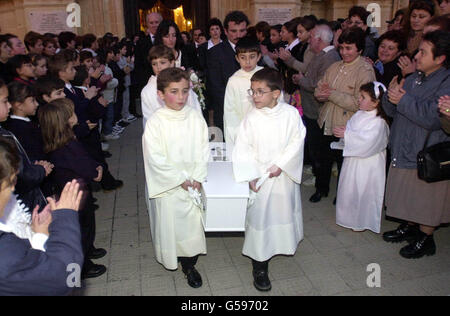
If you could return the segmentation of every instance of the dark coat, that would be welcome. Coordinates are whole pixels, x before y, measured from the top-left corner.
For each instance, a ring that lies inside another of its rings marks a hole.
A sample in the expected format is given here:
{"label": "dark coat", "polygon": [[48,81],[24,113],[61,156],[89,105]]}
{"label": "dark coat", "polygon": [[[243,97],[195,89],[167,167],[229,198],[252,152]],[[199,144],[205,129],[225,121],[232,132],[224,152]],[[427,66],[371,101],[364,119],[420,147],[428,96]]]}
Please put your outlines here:
{"label": "dark coat", "polygon": [[136,45],[135,54],[135,79],[138,86],[144,87],[148,82],[149,78],[153,75],[153,71],[151,65],[148,60],[149,51],[153,46],[150,36],[147,35],[139,40]]}
{"label": "dark coat", "polygon": [[187,70],[192,70],[197,71],[200,69],[198,57],[197,59],[197,52],[195,46],[191,45],[185,45],[181,50],[182,55],[181,58],[181,66],[185,68]]}
{"label": "dark coat", "polygon": [[215,115],[215,123],[219,128],[223,128],[223,118],[225,90],[229,79],[234,73],[240,69],[240,66],[235,57],[235,52],[227,39],[226,40],[210,49],[207,54],[207,70],[208,94],[213,110],[218,113],[217,120]]}
{"label": "dark coat", "polygon": [[392,61],[383,65],[383,70],[384,70],[383,74],[381,74],[379,69],[375,67],[374,68],[377,80],[378,81],[382,83],[387,87],[388,87],[392,80],[395,76],[401,76],[401,70],[399,66],[397,65],[399,60],[400,56],[399,57]]}
{"label": "dark coat", "polygon": [[14,134],[21,144],[25,150],[31,162],[45,160],[46,156],[44,152],[44,148],[41,130],[36,122],[28,122],[23,120],[17,119],[9,118],[5,124],[5,128]]}
{"label": "dark coat", "polygon": [[21,161],[19,171],[17,178],[17,183],[15,187],[15,192],[26,206],[27,206],[31,212],[38,204],[41,209],[46,206],[47,202],[40,188],[45,178],[46,174],[45,169],[41,166],[32,164],[25,150],[15,136],[10,132],[0,127],[0,135],[14,142],[20,155]]}
{"label": "dark coat", "polygon": [[91,158],[81,143],[74,139],[64,146],[54,151],[49,153],[49,160],[54,166],[51,176],[59,194],[64,187],[66,183],[78,178],[84,182],[82,183],[89,183],[98,176],[97,167],[101,165],[100,163]]}
{"label": "dark coat", "polygon": [[20,239],[13,234],[0,232],[0,296],[58,296],[67,295],[72,292],[73,288],[68,287],[67,280],[72,280],[71,275],[72,271],[66,272],[70,264],[77,264],[81,269],[83,262],[83,254],[81,246],[81,238],[78,213],[71,210],[59,210],[52,213],[52,222],[49,228],[50,236],[46,243],[46,252],[44,252],[32,249],[29,241]]}

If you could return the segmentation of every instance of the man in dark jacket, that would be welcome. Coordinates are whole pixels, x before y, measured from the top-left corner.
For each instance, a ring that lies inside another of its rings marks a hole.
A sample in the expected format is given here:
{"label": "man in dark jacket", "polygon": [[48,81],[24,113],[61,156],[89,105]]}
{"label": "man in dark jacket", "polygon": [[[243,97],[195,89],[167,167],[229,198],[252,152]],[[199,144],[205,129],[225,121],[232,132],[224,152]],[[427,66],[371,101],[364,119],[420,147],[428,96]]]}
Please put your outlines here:
{"label": "man in dark jacket", "polygon": [[225,31],[227,39],[209,50],[207,60],[207,70],[208,94],[211,98],[210,101],[214,110],[214,125],[223,130],[224,100],[226,87],[229,79],[240,67],[235,57],[235,46],[240,39],[246,36],[249,23],[249,19],[243,12],[237,11],[233,11],[226,16],[224,23]]}

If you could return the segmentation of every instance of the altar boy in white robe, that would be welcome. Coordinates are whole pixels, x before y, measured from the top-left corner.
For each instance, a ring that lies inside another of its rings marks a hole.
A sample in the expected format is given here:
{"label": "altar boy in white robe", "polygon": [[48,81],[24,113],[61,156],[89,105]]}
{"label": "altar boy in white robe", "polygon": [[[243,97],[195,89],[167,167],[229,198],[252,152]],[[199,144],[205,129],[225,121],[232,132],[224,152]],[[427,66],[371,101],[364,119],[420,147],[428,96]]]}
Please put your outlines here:
{"label": "altar boy in white robe", "polygon": [[236,46],[236,59],[239,63],[241,68],[229,79],[226,87],[224,103],[224,127],[225,139],[227,146],[227,151],[231,153],[235,142],[239,127],[242,121],[247,114],[253,107],[252,97],[247,93],[251,86],[251,79],[254,74],[264,68],[257,65],[261,57],[261,51],[260,44],[255,40],[246,37],[239,40]]}
{"label": "altar boy in white robe", "polygon": [[281,75],[275,70],[267,68],[257,72],[251,79],[251,88],[248,93],[252,95],[255,106],[244,119],[240,126],[233,153],[233,163],[235,179],[239,182],[249,181],[253,196],[247,209],[245,240],[242,253],[252,259],[253,267],[254,286],[261,291],[271,291],[271,283],[268,276],[268,262],[274,255],[294,255],[299,243],[303,238],[303,225],[300,187],[303,164],[303,152],[306,130],[298,112],[293,106],[278,101],[283,85]]}
{"label": "altar boy in white robe", "polygon": [[345,143],[343,152],[344,160],[339,182],[336,209],[336,224],[357,231],[371,230],[375,233],[380,233],[381,221],[385,189],[386,175],[385,169],[386,163],[386,151],[389,134],[389,128],[384,116],[381,106],[381,100],[387,88],[380,82],[372,82],[361,86],[360,91],[359,105],[360,109],[348,122],[346,127],[338,127],[333,130],[336,137],[343,138]]}
{"label": "altar boy in white robe", "polygon": [[[166,69],[175,67],[175,57],[173,50],[163,45],[153,46],[149,53],[148,59],[152,67],[154,75],[151,76],[147,84],[141,92],[141,103],[142,107],[144,130],[147,121],[156,111],[164,106],[163,101],[158,97],[157,90],[157,78],[161,71]],[[195,109],[200,112],[202,111],[197,94],[190,88],[187,105]]]}
{"label": "altar boy in white robe", "polygon": [[194,190],[199,192],[207,174],[207,163],[209,156],[208,131],[206,123],[201,113],[186,105],[190,87],[189,74],[181,69],[170,68],[161,72],[158,77],[158,95],[166,105],[154,113],[147,122],[143,138],[143,148],[146,180],[151,207],[150,214],[152,239],[157,261],[170,270],[176,270],[180,261],[189,285],[194,288],[202,287],[202,279],[195,267],[199,254],[206,254],[206,242],[202,222],[202,209],[195,204],[190,191]]}

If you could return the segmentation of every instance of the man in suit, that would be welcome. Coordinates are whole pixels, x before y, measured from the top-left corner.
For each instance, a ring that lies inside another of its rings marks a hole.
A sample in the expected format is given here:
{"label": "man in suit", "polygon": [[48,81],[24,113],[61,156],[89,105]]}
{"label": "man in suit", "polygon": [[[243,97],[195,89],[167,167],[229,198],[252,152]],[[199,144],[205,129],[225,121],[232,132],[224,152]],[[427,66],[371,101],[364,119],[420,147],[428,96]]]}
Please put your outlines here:
{"label": "man in suit", "polygon": [[151,48],[153,47],[157,30],[159,25],[163,20],[162,16],[158,13],[152,13],[148,14],[146,18],[146,23],[147,27],[146,36],[142,38],[137,42],[135,52],[135,71],[136,79],[138,87],[138,92],[140,95],[140,92],[147,83],[152,74],[152,68],[148,60],[148,55]]}
{"label": "man in suit", "polygon": [[228,80],[234,73],[241,68],[235,57],[235,47],[238,41],[247,35],[247,28],[250,23],[248,18],[242,11],[233,11],[227,15],[224,22],[225,32],[228,39],[208,50],[207,65],[207,72],[208,92],[214,112],[214,125],[223,130],[224,100],[225,92]]}

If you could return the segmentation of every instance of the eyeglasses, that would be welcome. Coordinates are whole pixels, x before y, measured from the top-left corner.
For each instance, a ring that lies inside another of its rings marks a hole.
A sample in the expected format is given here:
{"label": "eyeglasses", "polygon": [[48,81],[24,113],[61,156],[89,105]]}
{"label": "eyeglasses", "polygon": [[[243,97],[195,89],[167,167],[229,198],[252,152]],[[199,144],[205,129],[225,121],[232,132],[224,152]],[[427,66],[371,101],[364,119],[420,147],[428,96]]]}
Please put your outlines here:
{"label": "eyeglasses", "polygon": [[255,97],[253,96],[259,97],[263,96],[263,95],[271,92],[273,91],[269,91],[257,90],[255,91],[251,89],[247,90],[249,96]]}

